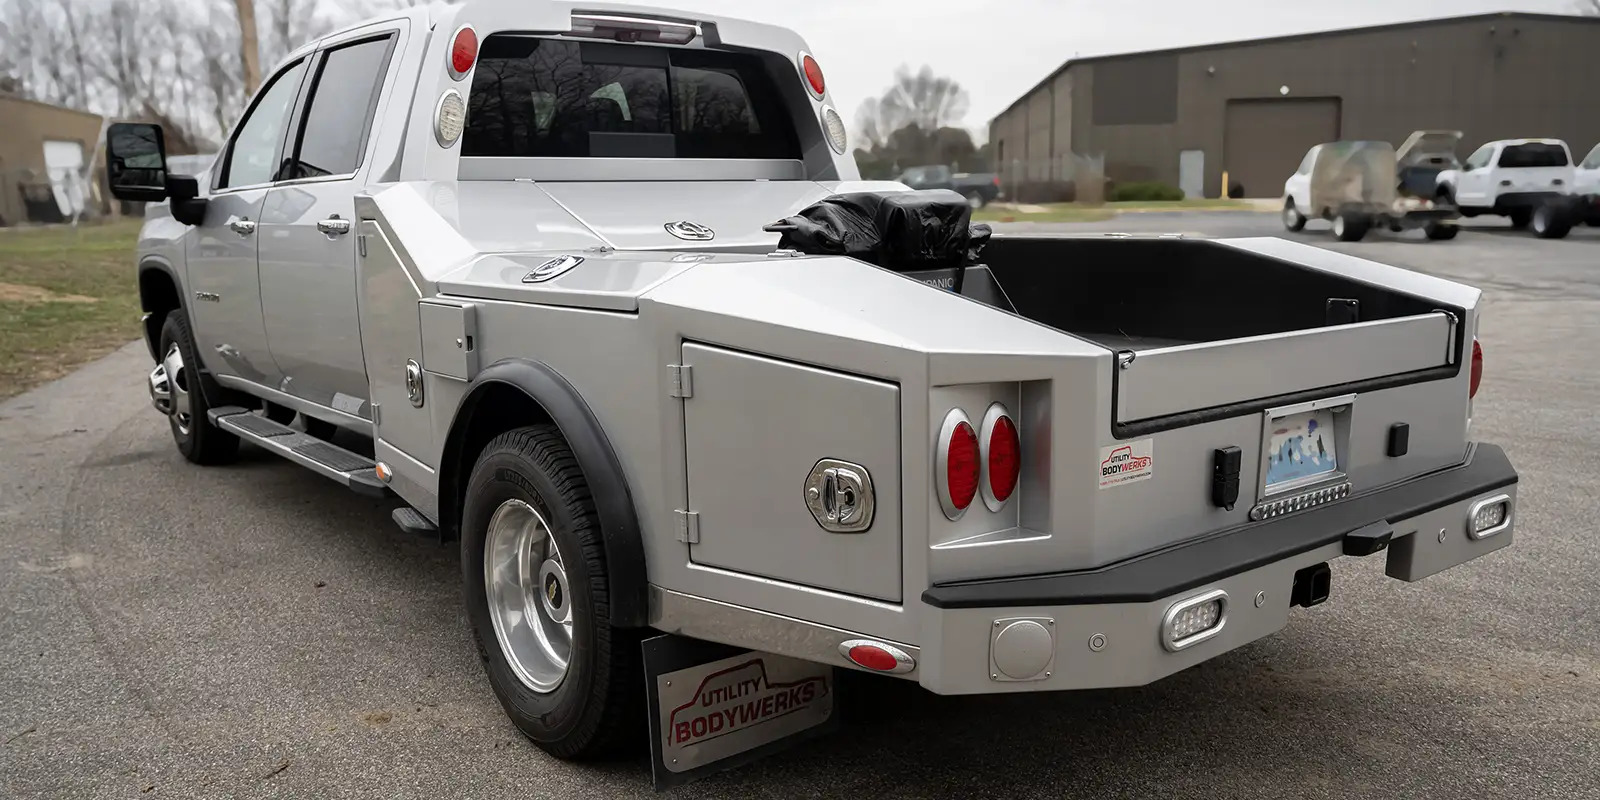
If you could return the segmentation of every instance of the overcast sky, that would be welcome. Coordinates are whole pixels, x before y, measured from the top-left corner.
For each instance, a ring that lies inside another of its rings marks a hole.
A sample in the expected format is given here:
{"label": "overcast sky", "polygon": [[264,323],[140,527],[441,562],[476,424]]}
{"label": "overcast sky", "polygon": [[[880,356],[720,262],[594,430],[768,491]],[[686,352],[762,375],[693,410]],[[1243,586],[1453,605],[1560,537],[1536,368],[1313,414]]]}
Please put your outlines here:
{"label": "overcast sky", "polygon": [[849,122],[862,99],[882,93],[900,63],[916,68],[925,63],[959,81],[972,95],[966,126],[985,137],[989,120],[1070,57],[1135,51],[1493,11],[1574,12],[1575,0],[1286,0],[656,0],[649,4],[712,12],[786,25],[805,37],[824,70],[839,110]]}

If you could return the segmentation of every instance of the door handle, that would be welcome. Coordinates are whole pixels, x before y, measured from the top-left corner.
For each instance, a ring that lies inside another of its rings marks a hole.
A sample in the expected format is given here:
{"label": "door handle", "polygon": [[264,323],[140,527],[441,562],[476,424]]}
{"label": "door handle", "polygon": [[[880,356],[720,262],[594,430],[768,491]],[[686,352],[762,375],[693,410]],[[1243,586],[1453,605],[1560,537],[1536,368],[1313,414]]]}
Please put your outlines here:
{"label": "door handle", "polygon": [[228,225],[233,231],[241,236],[247,236],[253,234],[256,228],[257,223],[246,218],[237,218],[229,221]]}
{"label": "door handle", "polygon": [[318,230],[330,236],[347,234],[351,228],[351,221],[341,218],[336,215],[327,219],[321,220],[316,223]]}

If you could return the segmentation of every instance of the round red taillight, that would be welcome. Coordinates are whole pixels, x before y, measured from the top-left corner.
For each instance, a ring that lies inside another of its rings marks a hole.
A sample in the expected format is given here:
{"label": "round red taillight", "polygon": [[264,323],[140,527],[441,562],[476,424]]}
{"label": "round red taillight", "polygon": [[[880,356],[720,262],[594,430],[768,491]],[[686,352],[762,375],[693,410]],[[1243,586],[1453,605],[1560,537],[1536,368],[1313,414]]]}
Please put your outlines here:
{"label": "round red taillight", "polygon": [[458,80],[471,70],[475,63],[478,53],[478,40],[474,30],[469,26],[463,26],[456,33],[451,46],[450,55],[450,65],[452,76]]}
{"label": "round red taillight", "polygon": [[1481,346],[1476,338],[1473,341],[1473,349],[1470,370],[1470,378],[1469,399],[1475,397],[1480,385],[1483,373],[1483,356]]}
{"label": "round red taillight", "polygon": [[824,76],[819,64],[813,57],[808,54],[802,56],[801,62],[804,75],[813,94],[820,99],[825,93],[826,86]]}
{"label": "round red taillight", "polygon": [[966,509],[972,502],[978,490],[980,474],[979,447],[977,436],[969,423],[962,421],[956,424],[946,445],[946,461],[945,477],[949,502],[958,514]]}
{"label": "round red taillight", "polygon": [[1003,504],[1012,494],[1017,486],[1021,461],[1019,436],[1015,425],[1009,416],[1002,414],[994,419],[988,434],[986,468],[988,494],[985,499],[992,499],[996,505]]}

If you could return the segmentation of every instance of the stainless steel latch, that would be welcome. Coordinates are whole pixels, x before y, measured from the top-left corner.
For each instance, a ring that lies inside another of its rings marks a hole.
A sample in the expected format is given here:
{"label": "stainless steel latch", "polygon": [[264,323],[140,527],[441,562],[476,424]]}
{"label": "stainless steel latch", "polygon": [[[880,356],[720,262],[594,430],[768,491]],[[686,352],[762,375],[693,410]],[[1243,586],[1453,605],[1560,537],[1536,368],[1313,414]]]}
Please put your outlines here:
{"label": "stainless steel latch", "polygon": [[875,500],[870,474],[863,466],[835,459],[823,459],[816,464],[807,477],[805,489],[806,502],[818,524],[828,531],[838,533],[857,533],[865,531],[870,527],[874,516]]}

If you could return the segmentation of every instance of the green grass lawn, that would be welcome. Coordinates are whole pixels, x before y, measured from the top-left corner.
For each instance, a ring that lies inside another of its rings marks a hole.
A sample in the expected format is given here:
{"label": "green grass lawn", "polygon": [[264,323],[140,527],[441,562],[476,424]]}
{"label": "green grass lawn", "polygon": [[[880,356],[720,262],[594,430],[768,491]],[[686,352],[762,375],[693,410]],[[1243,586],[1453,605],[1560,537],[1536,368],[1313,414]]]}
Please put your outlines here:
{"label": "green grass lawn", "polygon": [[1102,221],[1124,213],[1135,213],[1157,211],[1202,210],[1255,210],[1251,204],[1238,200],[1214,198],[1174,201],[1144,201],[1114,202],[1095,205],[1071,203],[1038,204],[1043,211],[1023,212],[1014,207],[1000,205],[990,206],[974,213],[973,221],[992,222],[1040,222],[1049,223]]}
{"label": "green grass lawn", "polygon": [[29,229],[0,229],[0,399],[58,377],[141,336],[134,252],[140,220],[127,220],[109,224]]}

